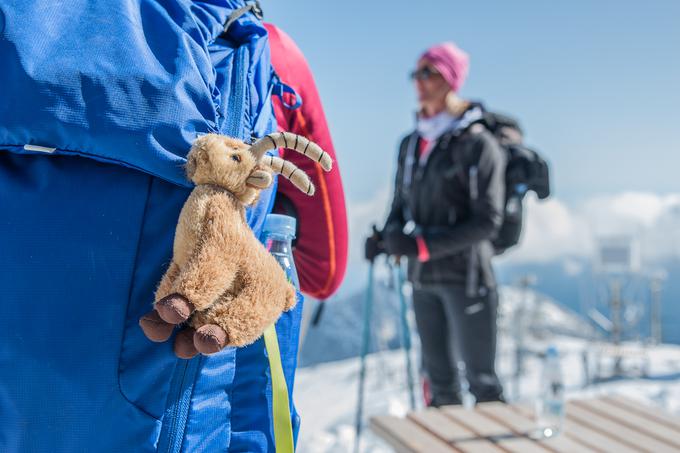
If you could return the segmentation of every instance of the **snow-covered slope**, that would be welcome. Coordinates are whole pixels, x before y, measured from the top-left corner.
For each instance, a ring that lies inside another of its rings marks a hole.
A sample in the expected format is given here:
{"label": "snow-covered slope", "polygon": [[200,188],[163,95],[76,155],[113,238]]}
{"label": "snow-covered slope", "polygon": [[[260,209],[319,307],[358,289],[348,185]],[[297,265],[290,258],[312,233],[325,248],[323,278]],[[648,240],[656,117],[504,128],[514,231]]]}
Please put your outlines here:
{"label": "snow-covered slope", "polygon": [[[322,321],[318,326],[309,328],[301,352],[300,363],[302,367],[358,356],[361,348],[362,316],[365,295],[362,291],[344,298],[326,301]],[[593,335],[592,329],[577,315],[569,311],[546,296],[530,290],[525,291],[509,286],[505,286],[500,289],[501,302],[499,306],[500,321],[509,327],[514,324],[513,313],[527,313],[529,317],[521,316],[533,334],[539,336],[550,332],[580,337]],[[399,302],[391,281],[388,276],[378,280],[375,284],[372,315],[372,336],[371,351],[394,349],[400,346],[399,317]]]}
{"label": "snow-covered slope", "polygon": [[[498,369],[508,400],[532,402],[536,397],[542,363],[540,355],[550,343],[556,345],[560,351],[568,398],[605,394],[620,394],[643,400],[680,414],[680,346],[663,346],[645,347],[638,344],[628,344],[616,350],[593,340],[592,331],[582,319],[539,294],[503,287],[501,297]],[[298,452],[306,453],[343,453],[352,451],[354,443],[354,426],[358,386],[359,358],[352,358],[307,366],[300,369],[296,378],[295,399],[302,421]],[[368,418],[379,414],[403,415],[409,410],[404,354],[402,350],[387,349],[369,355],[365,393],[364,426],[361,452],[383,452],[392,451],[366,427]],[[314,338],[330,348],[347,339],[355,342],[360,336],[360,319],[351,323],[349,314],[344,320],[342,329]],[[378,323],[393,323],[395,328],[379,327],[382,347],[393,343],[398,334],[396,310],[387,310],[391,317]],[[523,326],[524,335],[520,340],[525,351],[523,373],[515,379],[516,363],[517,326]],[[624,357],[622,364],[627,378],[606,378],[613,373],[613,353],[619,353]],[[417,343],[412,352],[412,362],[417,363]],[[417,402],[421,404],[420,388],[416,388]],[[468,404],[472,404],[472,398],[467,397]],[[353,318],[360,318],[358,310]],[[331,357],[334,351],[326,349]],[[595,373],[600,377],[596,384]],[[325,316],[332,316],[329,309]],[[330,329],[327,323],[322,329]]]}

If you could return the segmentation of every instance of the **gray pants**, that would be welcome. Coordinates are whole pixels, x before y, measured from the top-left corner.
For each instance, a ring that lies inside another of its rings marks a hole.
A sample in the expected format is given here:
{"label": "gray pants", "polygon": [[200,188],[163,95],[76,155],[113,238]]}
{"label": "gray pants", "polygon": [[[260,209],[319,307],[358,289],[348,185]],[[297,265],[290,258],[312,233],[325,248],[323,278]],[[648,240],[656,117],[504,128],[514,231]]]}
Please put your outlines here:
{"label": "gray pants", "polygon": [[413,299],[417,327],[421,341],[423,366],[430,382],[433,399],[431,405],[436,406],[461,403],[457,362],[463,362],[465,366],[465,377],[469,384],[469,389],[479,402],[502,400],[502,388],[495,371],[496,339],[496,324],[498,297],[496,290],[488,290],[485,295],[472,298],[466,296],[463,285],[425,285],[414,290]]}

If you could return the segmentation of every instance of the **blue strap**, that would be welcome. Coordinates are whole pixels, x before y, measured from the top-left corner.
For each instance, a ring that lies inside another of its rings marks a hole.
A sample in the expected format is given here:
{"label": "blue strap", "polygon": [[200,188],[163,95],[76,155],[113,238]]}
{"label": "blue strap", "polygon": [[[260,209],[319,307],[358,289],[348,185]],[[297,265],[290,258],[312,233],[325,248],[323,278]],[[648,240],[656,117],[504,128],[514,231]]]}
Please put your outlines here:
{"label": "blue strap", "polygon": [[[274,74],[273,77],[274,84],[273,89],[273,94],[279,96],[283,104],[287,109],[294,110],[299,108],[302,104],[302,100],[298,93],[291,87],[281,81],[278,75]],[[296,100],[295,104],[288,104],[285,99],[283,95],[287,93],[295,96]]]}
{"label": "blue strap", "polygon": [[[265,124],[263,123],[269,119],[267,115],[263,113],[267,105],[271,104],[271,99],[273,95],[279,96],[284,106],[289,109],[293,110],[299,108],[302,104],[302,99],[293,88],[283,83],[280,79],[277,74],[273,73],[271,82],[269,88],[262,104],[263,106],[254,124],[253,131],[263,130]],[[286,102],[283,96],[284,93],[293,94],[296,98],[296,103],[292,105]]]}

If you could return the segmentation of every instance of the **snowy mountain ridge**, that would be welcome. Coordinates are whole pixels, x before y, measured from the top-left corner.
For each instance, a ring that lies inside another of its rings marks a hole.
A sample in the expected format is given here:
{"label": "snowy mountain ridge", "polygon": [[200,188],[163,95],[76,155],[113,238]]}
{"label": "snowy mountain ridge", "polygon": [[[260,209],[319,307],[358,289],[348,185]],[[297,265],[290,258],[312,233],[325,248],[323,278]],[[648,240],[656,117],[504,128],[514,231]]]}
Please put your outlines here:
{"label": "snowy mountain ridge", "polygon": [[[502,287],[499,315],[499,337],[497,367],[508,401],[532,403],[536,400],[542,362],[541,353],[551,343],[559,349],[568,398],[614,394],[623,395],[655,405],[680,415],[680,347],[672,345],[651,346],[634,343],[629,343],[616,348],[595,338],[593,330],[586,321],[548,298],[530,290]],[[360,361],[356,353],[342,360],[309,363],[298,371],[295,390],[295,401],[302,418],[298,450],[303,453],[343,453],[352,451],[354,443],[354,429]],[[377,319],[374,338],[374,345],[367,361],[366,387],[361,451],[375,453],[393,451],[367,428],[369,417],[381,414],[404,415],[409,411],[404,352],[399,348],[396,304],[390,298],[390,287],[377,288],[376,312],[387,314],[387,319]],[[334,310],[328,307],[320,327],[310,330],[303,353],[310,351],[308,342],[320,342],[325,348],[335,342],[342,354],[350,354],[354,346],[344,349],[342,342],[358,345],[361,324],[359,308],[364,298],[359,294],[352,300],[344,300],[345,305]],[[621,362],[624,376],[612,377],[616,354],[623,356]],[[518,376],[516,364],[518,342],[523,345],[523,370]],[[415,389],[418,405],[423,406],[419,382]],[[418,363],[417,343],[412,352],[412,363]],[[524,326],[524,335],[518,336],[518,326]],[[474,404],[470,396],[465,398],[468,406]]]}

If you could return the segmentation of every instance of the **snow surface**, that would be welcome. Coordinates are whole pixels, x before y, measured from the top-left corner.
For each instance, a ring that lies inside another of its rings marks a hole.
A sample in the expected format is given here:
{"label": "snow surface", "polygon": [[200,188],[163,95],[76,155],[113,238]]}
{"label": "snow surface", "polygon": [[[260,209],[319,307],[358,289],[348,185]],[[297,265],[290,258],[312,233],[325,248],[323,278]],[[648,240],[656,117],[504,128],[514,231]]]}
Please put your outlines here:
{"label": "snow surface", "polygon": [[[533,403],[536,398],[542,364],[541,355],[548,345],[555,344],[560,352],[567,398],[579,398],[603,395],[622,395],[655,405],[675,414],[680,414],[680,347],[669,345],[648,345],[629,343],[616,348],[598,340],[587,322],[541,295],[512,288],[502,288],[499,318],[499,337],[497,367],[508,401]],[[360,359],[355,357],[340,361],[318,364],[299,369],[295,387],[295,402],[303,420],[297,450],[302,453],[344,453],[353,451]],[[370,431],[368,421],[371,416],[389,414],[403,417],[409,410],[404,351],[399,349],[372,353],[367,361],[361,452],[392,452],[390,447]],[[523,344],[524,366],[520,377],[515,380],[517,351],[516,344]],[[613,356],[622,355],[622,372],[615,377]],[[416,401],[422,407],[419,379],[416,378]],[[417,364],[417,341],[412,354],[412,363]],[[472,408],[473,398],[467,394],[466,405]],[[345,332],[345,335],[360,335],[360,332]]]}

